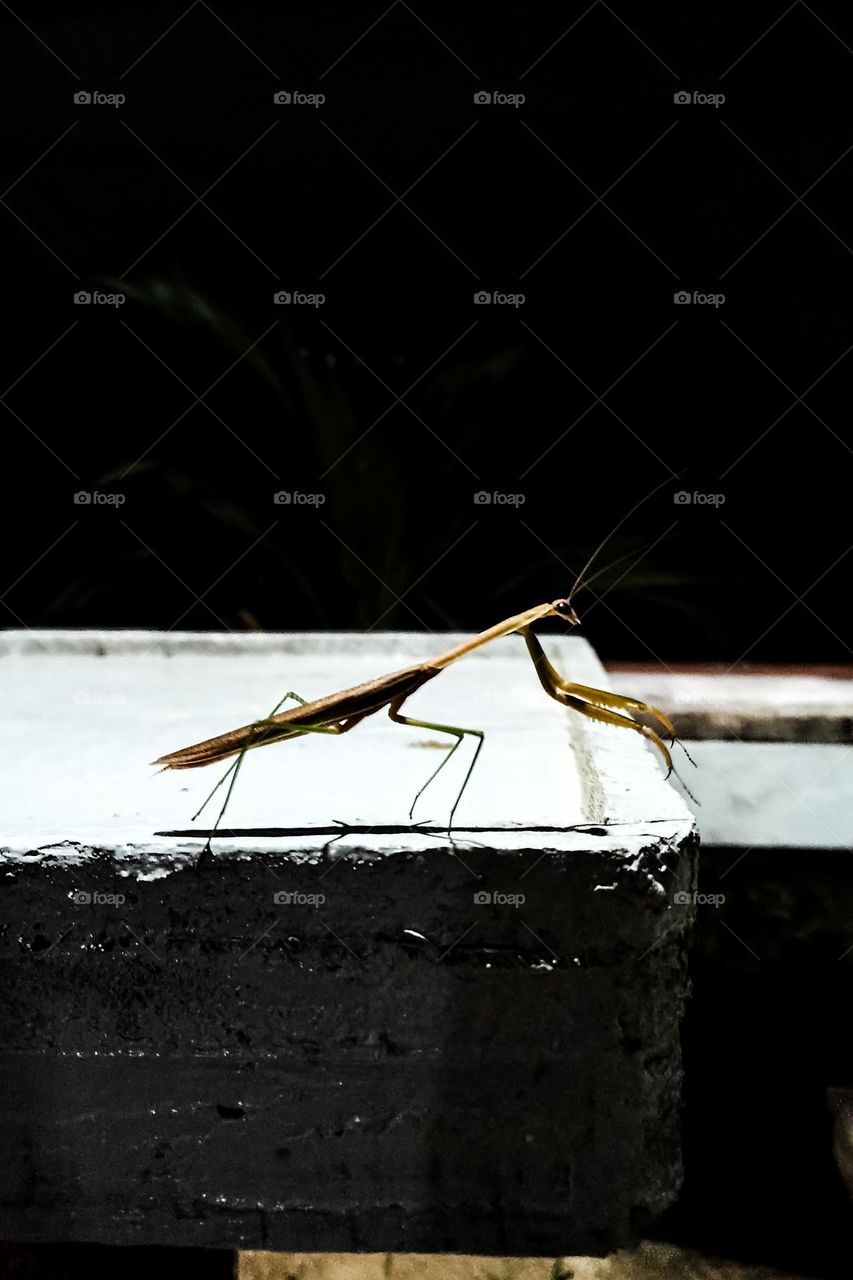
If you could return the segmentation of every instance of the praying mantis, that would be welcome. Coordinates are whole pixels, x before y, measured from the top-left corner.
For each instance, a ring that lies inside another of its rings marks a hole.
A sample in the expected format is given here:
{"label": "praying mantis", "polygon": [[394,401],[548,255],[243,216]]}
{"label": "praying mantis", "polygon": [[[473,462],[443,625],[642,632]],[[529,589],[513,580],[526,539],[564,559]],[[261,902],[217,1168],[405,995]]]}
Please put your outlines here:
{"label": "praying mantis", "polygon": [[[649,740],[663,757],[668,776],[675,770],[670,751],[657,729],[633,719],[629,713],[645,715],[668,735],[673,746],[677,740],[673,724],[658,708],[632,698],[565,680],[550,662],[531,627],[539,621],[553,616],[575,627],[581,623],[571,603],[591,562],[586,565],[567,597],[534,606],[501,621],[469,639],[429,659],[309,702],[290,690],[265,718],[163,756],[153,762],[167,769],[190,769],[237,757],[194,816],[198,817],[222,784],[231,779],[213,831],[209,834],[202,856],[210,855],[210,843],[225,813],[244,757],[249,750],[314,733],[341,735],[357,727],[365,718],[387,708],[390,719],[398,724],[444,734],[457,740],[415,796],[409,812],[410,821],[422,794],[452,758],[466,736],[477,739],[477,744],[448,820],[449,839],[454,817],[484,744],[484,731],[403,716],[404,703],[416,692],[453,663],[497,639],[515,633],[521,634],[544,692],[558,703],[595,721],[634,731]],[[298,704],[285,711],[279,710],[287,700]]]}

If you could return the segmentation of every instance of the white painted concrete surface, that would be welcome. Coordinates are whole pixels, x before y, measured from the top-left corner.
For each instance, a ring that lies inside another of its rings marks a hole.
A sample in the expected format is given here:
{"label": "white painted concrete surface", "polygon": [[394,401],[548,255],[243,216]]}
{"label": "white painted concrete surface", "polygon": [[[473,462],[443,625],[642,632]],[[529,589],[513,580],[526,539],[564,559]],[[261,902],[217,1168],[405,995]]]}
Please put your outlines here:
{"label": "white painted concrete surface", "polygon": [[689,749],[700,767],[698,772],[688,768],[683,772],[702,807],[692,805],[703,843],[753,847],[853,848],[853,681],[815,676],[784,675],[709,675],[661,672],[652,674],[613,670],[609,673],[615,689],[626,690],[664,709],[689,742]]}
{"label": "white painted concrete surface", "polygon": [[[461,638],[453,635],[248,634],[111,632],[7,632],[0,634],[0,718],[3,762],[0,849],[17,853],[64,844],[120,851],[198,850],[200,841],[154,834],[192,828],[191,817],[226,766],[160,773],[148,763],[163,754],[266,715],[289,688],[310,700],[441,652]],[[526,844],[556,846],[552,831],[565,832],[566,847],[590,845],[584,825],[618,825],[622,841],[650,833],[681,840],[693,825],[680,796],[665,782],[659,758],[638,735],[593,723],[555,704],[542,691],[521,640],[511,636],[471,655],[446,671],[412,697],[403,713],[430,720],[486,730],[486,744],[456,818],[456,827],[494,832],[489,843],[511,847],[522,830]],[[377,848],[428,841],[408,833],[408,806],[449,742],[433,732],[396,726],[381,712],[339,739],[315,735],[250,753],[246,759],[224,825],[239,829],[328,827],[338,820],[348,825],[401,825],[401,835],[372,838]],[[415,818],[443,827],[475,743],[469,738],[420,802]],[[554,663],[573,679],[607,688],[607,677],[585,640],[572,637],[544,641]],[[267,847],[258,836],[219,841],[219,847]],[[293,839],[275,836],[265,842],[275,848],[296,847]],[[217,811],[214,801],[196,826],[208,829]]]}
{"label": "white painted concrete surface", "polygon": [[853,849],[853,747],[847,745],[804,743],[691,741],[688,748],[700,767],[685,774],[701,808],[684,798],[694,811],[703,844],[754,847]]}

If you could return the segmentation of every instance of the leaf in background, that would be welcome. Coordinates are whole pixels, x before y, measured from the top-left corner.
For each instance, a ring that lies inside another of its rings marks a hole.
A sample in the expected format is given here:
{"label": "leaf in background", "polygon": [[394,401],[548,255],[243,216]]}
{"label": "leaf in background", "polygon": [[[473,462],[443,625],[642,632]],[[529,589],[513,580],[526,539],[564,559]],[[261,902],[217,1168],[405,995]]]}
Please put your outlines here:
{"label": "leaf in background", "polygon": [[276,371],[257,346],[258,334],[249,332],[220,309],[216,307],[188,284],[157,278],[146,280],[138,284],[105,277],[104,286],[122,292],[129,298],[160,313],[176,323],[195,329],[204,329],[234,352],[243,355],[246,363],[293,409],[289,396]]}

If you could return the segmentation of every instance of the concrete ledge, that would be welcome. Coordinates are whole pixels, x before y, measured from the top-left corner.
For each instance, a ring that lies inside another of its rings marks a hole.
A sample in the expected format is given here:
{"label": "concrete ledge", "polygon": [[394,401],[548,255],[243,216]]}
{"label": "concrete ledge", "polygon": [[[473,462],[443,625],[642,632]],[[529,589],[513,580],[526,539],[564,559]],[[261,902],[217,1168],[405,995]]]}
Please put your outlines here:
{"label": "concrete ledge", "polygon": [[659,707],[673,717],[683,738],[694,740],[711,739],[762,742],[821,743],[853,743],[853,681],[849,678],[830,678],[822,675],[708,674],[689,672],[644,672],[614,668],[609,672],[615,688],[628,688],[640,698]]}
{"label": "concrete ledge", "polygon": [[699,767],[689,780],[700,805],[695,810],[703,845],[757,848],[849,849],[853,840],[850,817],[853,812],[853,751],[849,745],[828,743],[700,741],[690,743],[690,752]]}
{"label": "concrete ledge", "polygon": [[847,668],[844,675],[832,678],[821,674],[776,674],[732,675],[691,672],[653,673],[629,669],[609,672],[615,688],[629,690],[671,714],[700,769],[689,780],[700,807],[695,807],[687,795],[684,800],[695,812],[704,844],[761,847],[846,848],[851,844],[850,815],[853,805],[853,754],[853,681]]}
{"label": "concrete ledge", "polygon": [[[249,758],[213,867],[197,873],[189,816],[216,771],[150,777],[146,759],[268,711],[287,685],[313,697],[448,646],[453,637],[203,637],[47,634],[6,638],[2,712],[20,768],[4,820],[0,961],[7,999],[0,1016],[0,1142],[9,1155],[0,1174],[0,1234],[25,1239],[272,1249],[409,1250],[526,1254],[599,1253],[628,1241],[672,1200],[679,1187],[680,1023],[686,996],[685,950],[695,884],[695,827],[642,740],[568,714],[543,696],[520,643],[504,642],[452,668],[411,703],[416,715],[487,729],[487,750],[462,807],[456,846],[436,821],[415,833],[403,819],[413,791],[435,764],[427,735],[375,718],[345,738],[282,744]],[[550,642],[553,659],[580,681],[602,684],[605,674],[583,641]],[[459,774],[428,810],[435,816],[459,786]]]}

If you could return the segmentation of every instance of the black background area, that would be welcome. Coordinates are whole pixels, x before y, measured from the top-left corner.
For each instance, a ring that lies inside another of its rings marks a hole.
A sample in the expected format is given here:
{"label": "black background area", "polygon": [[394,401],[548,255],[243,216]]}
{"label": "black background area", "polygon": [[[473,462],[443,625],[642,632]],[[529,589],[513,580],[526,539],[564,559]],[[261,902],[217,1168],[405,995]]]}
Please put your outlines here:
{"label": "black background area", "polygon": [[[2,248],[4,285],[2,626],[48,627],[481,629],[510,612],[567,593],[588,555],[622,517],[628,517],[595,566],[618,560],[577,602],[588,636],[607,659],[846,662],[851,349],[853,15],[843,6],[673,6],[424,4],[379,6],[88,5],[82,18],[55,4],[2,12]],[[74,304],[79,291],[125,295],[124,305]],[[123,105],[74,102],[78,92],[126,95]],[[325,295],[323,304],[273,302],[278,292]],[[326,95],[322,104],[274,102],[279,92]],[[719,301],[675,303],[679,290]],[[476,304],[480,290],[517,300]]]}

